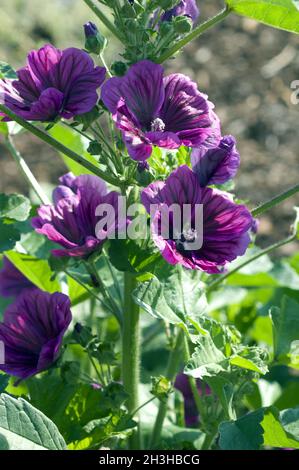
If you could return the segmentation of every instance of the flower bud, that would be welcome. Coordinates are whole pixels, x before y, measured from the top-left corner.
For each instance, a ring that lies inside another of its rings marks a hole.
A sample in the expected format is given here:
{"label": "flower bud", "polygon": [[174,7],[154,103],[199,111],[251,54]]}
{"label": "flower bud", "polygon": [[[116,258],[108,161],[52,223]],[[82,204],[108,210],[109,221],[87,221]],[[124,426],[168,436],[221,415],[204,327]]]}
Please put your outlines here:
{"label": "flower bud", "polygon": [[185,34],[190,32],[192,30],[193,24],[192,19],[186,16],[180,16],[174,19],[174,29],[177,33],[181,34]]}
{"label": "flower bud", "polygon": [[89,53],[100,54],[105,48],[107,44],[107,39],[103,36],[102,36],[97,27],[94,23],[90,22],[89,22],[84,25],[85,37],[86,39],[85,44],[85,48]]}
{"label": "flower bud", "polygon": [[111,66],[111,70],[114,75],[119,76],[124,76],[127,70],[127,66],[124,62],[120,61],[115,61]]}

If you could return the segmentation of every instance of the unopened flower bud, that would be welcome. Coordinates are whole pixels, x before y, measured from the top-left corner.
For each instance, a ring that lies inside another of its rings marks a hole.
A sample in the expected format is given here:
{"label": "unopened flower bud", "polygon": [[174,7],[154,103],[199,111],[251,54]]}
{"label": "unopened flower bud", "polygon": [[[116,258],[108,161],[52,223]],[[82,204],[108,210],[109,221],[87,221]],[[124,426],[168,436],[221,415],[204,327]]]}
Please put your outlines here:
{"label": "unopened flower bud", "polygon": [[184,34],[188,33],[192,30],[193,24],[192,20],[190,17],[184,16],[180,16],[176,18],[175,19],[174,24],[174,28],[176,32],[180,34]]}
{"label": "unopened flower bud", "polygon": [[107,39],[103,36],[102,36],[97,27],[94,23],[90,22],[89,22],[84,25],[85,37],[86,39],[85,44],[85,48],[89,53],[100,54],[105,48],[107,44]]}

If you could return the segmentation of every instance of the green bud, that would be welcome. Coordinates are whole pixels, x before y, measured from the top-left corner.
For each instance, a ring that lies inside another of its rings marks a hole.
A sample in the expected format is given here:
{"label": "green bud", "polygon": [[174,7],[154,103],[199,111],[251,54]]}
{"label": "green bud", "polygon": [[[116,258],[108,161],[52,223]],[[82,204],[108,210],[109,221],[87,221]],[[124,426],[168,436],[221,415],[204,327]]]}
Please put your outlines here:
{"label": "green bud", "polygon": [[173,392],[173,388],[171,382],[166,378],[162,376],[158,376],[160,377],[152,377],[152,386],[151,393],[161,401],[166,401],[171,393]]}
{"label": "green bud", "polygon": [[103,36],[101,34],[94,23],[88,22],[90,23],[85,24],[84,27],[86,41],[85,42],[85,48],[89,53],[93,53],[99,55],[104,50],[107,45],[107,39]]}
{"label": "green bud", "polygon": [[187,17],[188,16],[178,16],[180,17],[176,17],[173,22],[174,29],[177,33],[181,34],[185,34],[189,33],[192,29],[193,25],[192,19]]}
{"label": "green bud", "polygon": [[75,116],[75,119],[76,123],[81,124],[83,125],[83,129],[84,131],[88,129],[92,123],[98,119],[100,115],[100,114],[98,109],[96,105],[92,110],[87,113]]}
{"label": "green bud", "polygon": [[117,61],[112,64],[111,69],[112,73],[117,76],[124,76],[127,70],[127,66],[124,62],[120,61]]}
{"label": "green bud", "polygon": [[101,154],[102,150],[102,146],[99,142],[95,141],[91,141],[93,142],[90,142],[89,146],[87,150],[87,151],[90,155],[97,156]]}

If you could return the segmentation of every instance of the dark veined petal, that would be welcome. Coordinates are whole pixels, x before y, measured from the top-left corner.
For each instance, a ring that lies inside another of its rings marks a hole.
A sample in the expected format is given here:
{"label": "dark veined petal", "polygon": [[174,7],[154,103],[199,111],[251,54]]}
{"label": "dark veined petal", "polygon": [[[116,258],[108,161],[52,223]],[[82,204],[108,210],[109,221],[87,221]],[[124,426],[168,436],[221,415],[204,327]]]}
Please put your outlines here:
{"label": "dark veined petal", "polygon": [[20,294],[26,289],[34,288],[35,287],[9,260],[9,259],[4,256],[3,259],[3,266],[0,272],[0,295],[4,297],[16,297]]}
{"label": "dark veined petal", "polygon": [[168,131],[177,132],[200,128],[210,127],[212,122],[210,116],[210,106],[206,95],[199,92],[195,83],[191,81],[189,77],[181,74],[173,74],[164,78],[165,98],[163,106],[160,113],[161,118],[165,124]]}
{"label": "dark veined petal", "polygon": [[125,77],[122,79],[121,88],[121,93],[127,107],[135,118],[140,124],[140,126],[149,129],[152,121],[157,117],[164,100],[163,73],[163,67],[148,60],[143,60],[131,66]]}
{"label": "dark veined petal", "polygon": [[28,66],[31,76],[34,81],[36,86],[40,91],[49,87],[53,87],[56,85],[54,81],[55,79],[55,73],[58,65],[62,57],[62,51],[56,48],[50,44],[47,44],[38,50],[34,50],[29,53],[27,58]]}
{"label": "dark veined petal", "polygon": [[236,148],[236,142],[233,136],[225,136],[220,142],[218,146],[210,149],[200,148],[196,148],[192,150],[191,159],[193,170],[198,176],[201,186],[205,186],[215,184],[222,184],[233,178],[237,173],[240,163],[240,156]]}
{"label": "dark veined petal", "polygon": [[3,321],[0,325],[0,340],[3,341],[5,348],[5,364],[0,366],[0,369],[23,380],[44,370],[51,366],[58,357],[64,334],[70,324],[72,317],[70,309],[70,301],[68,297],[61,293],[50,294],[37,289],[24,292],[13,304],[9,306],[5,312]]}

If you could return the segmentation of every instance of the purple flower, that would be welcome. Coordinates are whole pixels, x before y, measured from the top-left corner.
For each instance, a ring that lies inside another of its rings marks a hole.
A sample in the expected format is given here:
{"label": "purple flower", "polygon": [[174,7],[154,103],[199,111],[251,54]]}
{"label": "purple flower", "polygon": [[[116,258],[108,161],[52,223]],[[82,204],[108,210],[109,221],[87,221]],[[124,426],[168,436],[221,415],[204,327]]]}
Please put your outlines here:
{"label": "purple flower", "polygon": [[97,27],[94,23],[90,22],[89,22],[85,24],[84,25],[84,29],[86,38],[91,37],[97,36],[98,32],[98,28]]}
{"label": "purple flower", "polygon": [[[59,249],[53,250],[53,254],[57,256],[74,256],[76,257],[87,256],[93,252],[100,249],[105,240],[112,234],[121,231],[126,225],[126,220],[121,220],[118,216],[119,193],[114,191],[107,193],[106,185],[101,179],[96,176],[88,175],[82,175],[76,178],[71,172],[60,178],[61,185],[56,188],[53,193],[53,197],[54,205],[49,205],[41,206],[38,211],[38,217],[33,218],[32,223],[37,232],[44,235],[49,239],[61,245],[64,249]],[[112,215],[103,226],[102,230],[99,230],[96,237],[96,226],[106,216],[97,216],[96,212],[99,207],[105,204],[114,209],[116,217]]]}
{"label": "purple flower", "polygon": [[70,301],[68,297],[60,293],[50,294],[37,289],[22,294],[14,303],[7,308],[4,315],[4,320],[0,325],[0,340],[4,343],[5,357],[5,364],[0,366],[1,370],[7,373],[20,378],[22,380],[38,373],[50,367],[58,358],[64,334],[70,324],[72,317],[70,309]]}
{"label": "purple flower", "polygon": [[[186,165],[180,167],[171,174],[165,182],[156,182],[149,185],[142,193],[142,201],[148,213],[151,213],[151,205],[155,205],[152,221],[152,229],[153,239],[156,245],[160,250],[163,257],[171,264],[180,264],[189,269],[199,269],[211,274],[222,272],[227,262],[233,261],[237,257],[244,254],[250,242],[249,232],[253,223],[253,218],[245,206],[235,204],[229,194],[215,189],[201,187],[196,174]],[[173,203],[182,210],[178,223],[173,211]],[[197,214],[201,203],[203,208],[203,219],[199,226]],[[168,237],[165,236],[165,226],[169,223]],[[165,216],[168,210],[167,220],[165,223]],[[188,205],[190,212],[183,206]],[[196,241],[203,241],[199,246]],[[190,214],[186,220],[185,213]]]}
{"label": "purple flower", "polygon": [[[190,385],[189,378],[186,374],[181,373],[176,376],[174,387],[182,393],[184,400],[185,422],[188,427],[193,427],[198,425],[199,417],[193,393]],[[201,394],[201,382],[198,378],[196,382],[198,393]],[[208,390],[209,394],[210,392],[209,388]]]}
{"label": "purple flower", "polygon": [[[79,49],[73,48],[62,50],[57,49],[51,45],[46,45],[37,51],[31,51],[28,56],[27,65],[17,71],[18,80],[0,80],[0,97],[2,94],[2,102],[12,111],[26,120],[47,122],[56,120],[59,116],[68,119],[77,115],[89,112],[96,104],[98,100],[97,90],[102,84],[105,78],[105,68],[95,67],[93,61],[87,53]],[[6,116],[4,120],[10,120]]]}
{"label": "purple flower", "polygon": [[34,284],[33,284],[10,262],[8,258],[3,257],[3,267],[0,272],[0,295],[3,297],[16,297],[24,291],[30,289],[35,288]]}
{"label": "purple flower", "polygon": [[197,148],[192,150],[191,160],[193,171],[198,175],[200,184],[202,187],[214,184],[222,184],[233,178],[236,174],[240,164],[240,156],[236,148],[236,142],[233,136],[224,136],[221,140],[218,146],[206,149],[204,148]]}
{"label": "purple flower", "polygon": [[207,96],[199,92],[195,83],[186,76],[181,74],[173,74],[163,78],[163,67],[150,61],[144,60],[132,66],[124,77],[113,77],[106,82],[102,89],[102,100],[112,114],[117,126],[122,132],[129,154],[134,160],[143,161],[150,157],[154,145],[168,149],[176,149],[183,145],[190,147],[199,147],[207,141],[210,145],[220,140],[220,128],[219,121],[213,110],[213,105],[208,101]]}
{"label": "purple flower", "polygon": [[183,0],[178,3],[178,5],[171,9],[165,12],[163,16],[162,17],[162,21],[171,21],[173,17],[182,16],[186,16],[192,19],[193,23],[195,23],[196,22],[198,18],[200,13],[195,0]]}

